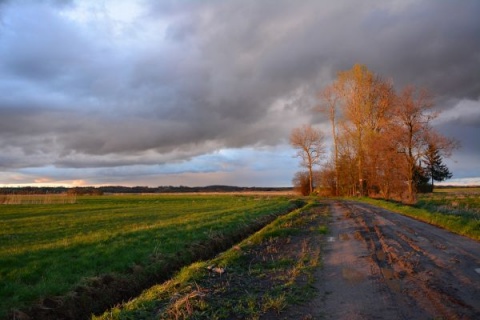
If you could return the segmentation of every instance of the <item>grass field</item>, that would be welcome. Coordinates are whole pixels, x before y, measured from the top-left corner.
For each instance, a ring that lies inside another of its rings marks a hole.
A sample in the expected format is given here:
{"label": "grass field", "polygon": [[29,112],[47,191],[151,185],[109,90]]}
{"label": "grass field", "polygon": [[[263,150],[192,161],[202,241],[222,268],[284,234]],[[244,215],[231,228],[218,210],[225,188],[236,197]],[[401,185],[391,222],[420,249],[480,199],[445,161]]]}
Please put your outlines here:
{"label": "grass field", "polygon": [[211,241],[221,241],[245,231],[263,217],[289,210],[293,203],[286,197],[224,196],[134,195],[130,196],[97,196],[77,197],[75,204],[40,204],[0,205],[0,318],[4,317],[10,309],[23,308],[44,297],[62,296],[102,275],[115,274],[133,276],[137,273],[143,276],[163,270],[162,264],[175,262],[179,265],[189,264],[196,255],[195,250],[200,250]]}
{"label": "grass field", "polygon": [[413,206],[408,206],[393,202],[365,198],[361,200],[402,214],[413,217],[417,219],[443,228],[456,233],[469,237],[473,239],[480,240],[480,188],[442,188],[431,193],[418,195],[418,202]]}
{"label": "grass field", "polygon": [[480,219],[480,188],[450,188],[448,189],[439,189],[432,193],[420,195],[417,206],[421,207],[430,208],[434,210],[452,214],[470,214],[477,215]]}

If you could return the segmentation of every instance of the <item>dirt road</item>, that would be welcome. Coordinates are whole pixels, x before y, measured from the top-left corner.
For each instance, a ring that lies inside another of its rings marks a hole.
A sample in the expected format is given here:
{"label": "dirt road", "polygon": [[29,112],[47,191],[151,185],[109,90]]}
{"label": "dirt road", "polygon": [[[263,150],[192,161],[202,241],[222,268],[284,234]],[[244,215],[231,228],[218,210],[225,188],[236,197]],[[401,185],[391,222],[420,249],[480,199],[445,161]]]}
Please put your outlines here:
{"label": "dirt road", "polygon": [[332,216],[331,233],[324,251],[324,267],[319,272],[318,290],[320,295],[309,307],[314,318],[323,319],[480,319],[480,243],[418,221],[372,206],[355,202],[331,202]]}

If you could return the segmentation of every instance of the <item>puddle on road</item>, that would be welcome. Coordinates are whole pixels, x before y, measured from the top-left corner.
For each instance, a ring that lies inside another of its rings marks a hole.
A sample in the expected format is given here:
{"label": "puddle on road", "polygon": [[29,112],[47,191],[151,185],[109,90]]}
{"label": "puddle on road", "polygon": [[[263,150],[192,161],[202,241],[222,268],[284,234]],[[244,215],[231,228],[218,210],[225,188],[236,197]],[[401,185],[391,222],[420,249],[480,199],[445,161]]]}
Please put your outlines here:
{"label": "puddle on road", "polygon": [[346,233],[343,233],[339,234],[339,239],[342,240],[349,240],[350,238],[348,234]]}
{"label": "puddle on road", "polygon": [[383,267],[381,269],[382,275],[383,273],[384,278],[389,280],[393,279],[394,275],[394,273],[392,269]]}
{"label": "puddle on road", "polygon": [[401,280],[396,277],[394,272],[391,268],[387,267],[382,267],[381,269],[385,282],[390,289],[394,292],[401,292],[402,287],[402,283]]}
{"label": "puddle on road", "polygon": [[327,242],[335,242],[335,237],[328,237],[327,240]]}
{"label": "puddle on road", "polygon": [[475,271],[480,274],[480,268],[476,268]]}
{"label": "puddle on road", "polygon": [[363,240],[363,238],[362,233],[358,230],[356,232],[355,230],[354,237],[355,239],[361,241],[359,240]]}
{"label": "puddle on road", "polygon": [[342,269],[342,275],[343,279],[352,284],[356,284],[364,281],[366,277],[365,276],[364,274],[357,270],[353,268],[349,267],[345,267],[343,268]]}
{"label": "puddle on road", "polygon": [[377,250],[376,252],[376,256],[379,261],[385,261],[386,255],[385,257],[385,252],[382,250]]}

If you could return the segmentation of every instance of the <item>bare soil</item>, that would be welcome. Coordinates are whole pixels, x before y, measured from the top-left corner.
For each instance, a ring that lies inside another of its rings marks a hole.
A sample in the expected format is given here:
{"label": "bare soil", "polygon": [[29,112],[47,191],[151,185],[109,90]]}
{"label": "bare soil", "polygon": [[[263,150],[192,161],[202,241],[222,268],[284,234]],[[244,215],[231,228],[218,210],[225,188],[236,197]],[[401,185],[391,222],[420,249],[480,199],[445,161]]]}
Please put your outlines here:
{"label": "bare soil", "polygon": [[366,204],[350,201],[332,201],[330,205],[332,214],[330,233],[324,246],[323,257],[323,268],[318,270],[315,286],[318,296],[308,304],[292,308],[281,318],[290,319],[480,319],[480,243],[404,216]]}

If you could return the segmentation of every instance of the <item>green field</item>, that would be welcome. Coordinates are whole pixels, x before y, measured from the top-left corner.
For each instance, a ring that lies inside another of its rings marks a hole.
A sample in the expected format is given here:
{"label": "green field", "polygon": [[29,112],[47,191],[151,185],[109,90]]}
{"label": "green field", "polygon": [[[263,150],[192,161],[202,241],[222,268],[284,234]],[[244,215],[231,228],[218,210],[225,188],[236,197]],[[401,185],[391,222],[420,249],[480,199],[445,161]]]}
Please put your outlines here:
{"label": "green field", "polygon": [[443,188],[437,189],[432,193],[419,194],[417,203],[412,206],[403,205],[399,203],[395,202],[365,198],[361,199],[361,201],[367,202],[417,219],[462,235],[469,237],[473,239],[480,240],[480,188]]}
{"label": "green field", "polygon": [[480,219],[480,188],[446,188],[444,189],[436,189],[434,193],[424,194],[420,195],[417,206],[421,207],[430,208],[434,210],[452,214],[475,215]]}
{"label": "green field", "polygon": [[129,196],[94,196],[77,197],[76,203],[0,205],[0,318],[4,317],[9,310],[26,307],[44,297],[62,296],[98,277],[107,274],[144,277],[164,270],[163,264],[179,266],[188,264],[198,256],[198,250],[209,250],[208,243],[218,243],[241,235],[262,219],[273,214],[287,212],[294,204],[286,197],[225,196],[133,195]]}

